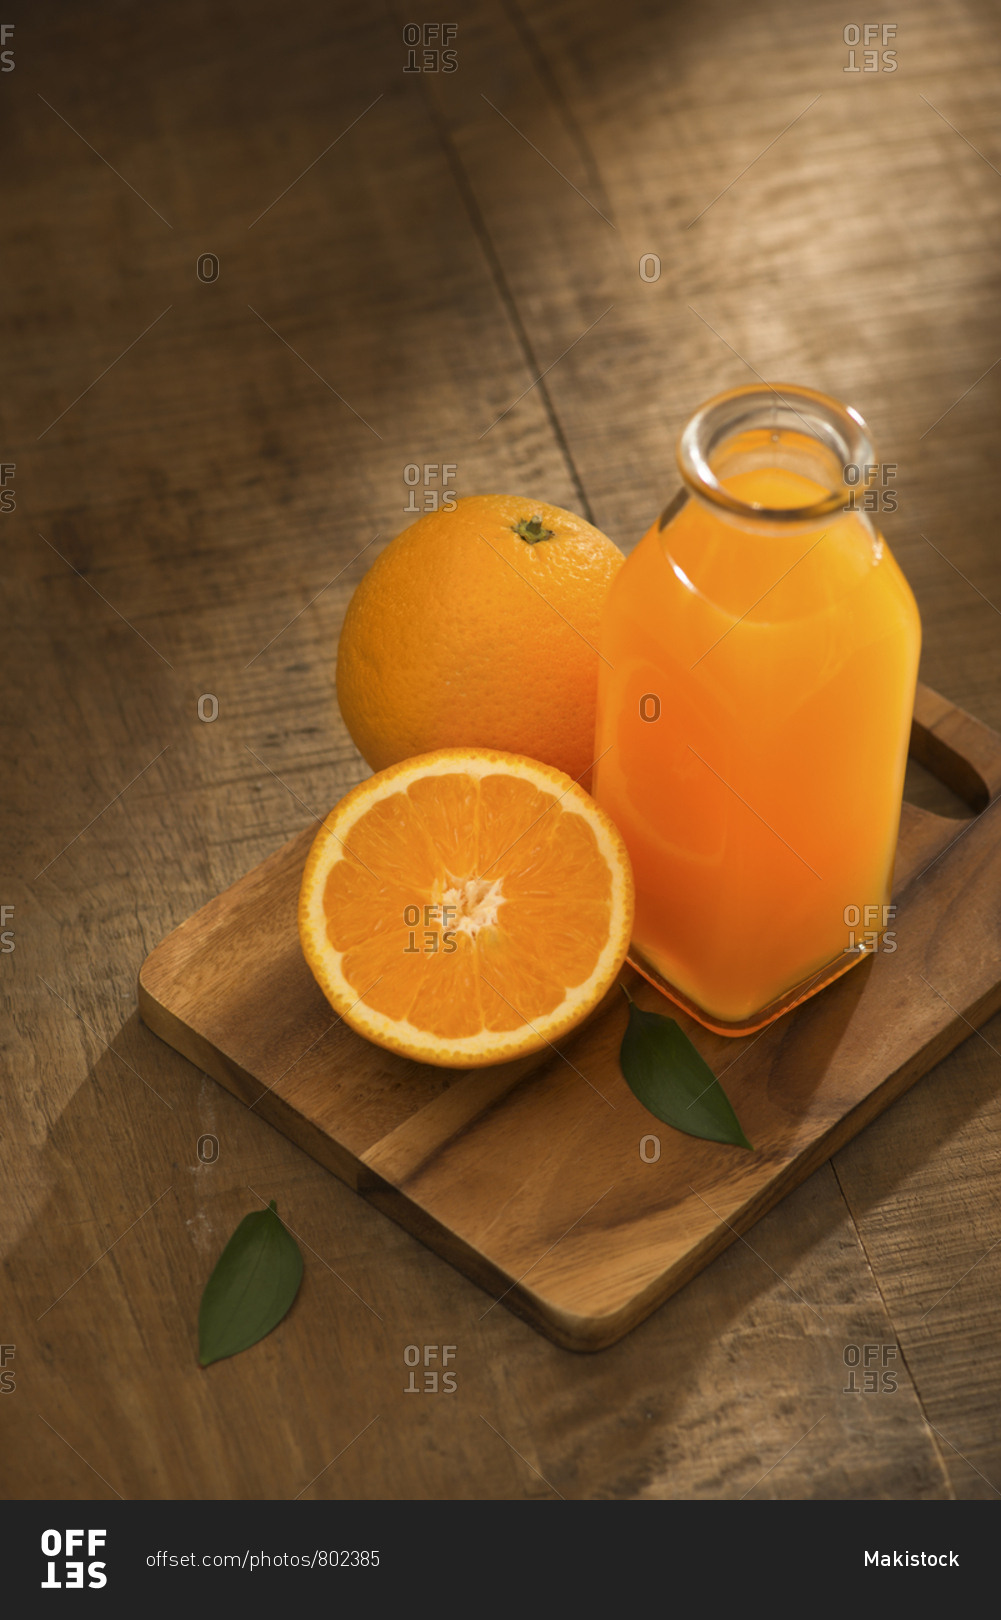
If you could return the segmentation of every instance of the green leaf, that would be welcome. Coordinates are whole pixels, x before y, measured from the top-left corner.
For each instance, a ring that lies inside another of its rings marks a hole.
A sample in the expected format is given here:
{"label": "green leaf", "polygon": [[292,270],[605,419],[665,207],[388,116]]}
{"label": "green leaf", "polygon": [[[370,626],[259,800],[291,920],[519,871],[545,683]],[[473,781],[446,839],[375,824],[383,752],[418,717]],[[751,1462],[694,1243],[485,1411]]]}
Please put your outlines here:
{"label": "green leaf", "polygon": [[620,1051],[620,1062],[624,1078],[639,1101],[659,1120],[689,1135],[753,1150],[717,1078],[674,1019],[640,1009],[630,997],[629,1020]]}
{"label": "green leaf", "polygon": [[222,1253],[206,1285],[199,1310],[199,1359],[202,1367],[245,1350],[267,1335],[287,1315],[300,1285],[303,1269],[302,1252],[278,1216],[274,1199],[266,1209],[249,1214],[240,1223]]}

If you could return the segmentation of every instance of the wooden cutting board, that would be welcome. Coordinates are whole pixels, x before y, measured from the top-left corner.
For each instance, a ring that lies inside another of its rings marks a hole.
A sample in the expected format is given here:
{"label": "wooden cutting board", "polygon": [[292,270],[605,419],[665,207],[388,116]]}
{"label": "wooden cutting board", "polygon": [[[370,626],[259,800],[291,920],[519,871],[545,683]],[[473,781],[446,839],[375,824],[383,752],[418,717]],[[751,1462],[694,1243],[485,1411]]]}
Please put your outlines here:
{"label": "wooden cutting board", "polygon": [[303,832],[174,931],[145,961],[139,976],[139,1009],[148,1026],[337,1175],[479,1283],[488,1293],[568,1349],[595,1350],[611,1344],[644,1318],[1001,1006],[1001,737],[927,688],[918,687],[910,753],[978,812],[961,823],[904,804],[896,864],[896,952],[878,954],[758,1035],[729,1040],[703,1030],[628,969],[624,978],[639,1005],[675,1015],[725,1085],[755,1153],[684,1137],[650,1117],[627,1088],[616,1062],[627,1010],[617,989],[560,1050],[491,1069],[448,1071],[401,1059],[368,1043],[336,1019],[301,958],[296,927],[297,887],[314,828]]}

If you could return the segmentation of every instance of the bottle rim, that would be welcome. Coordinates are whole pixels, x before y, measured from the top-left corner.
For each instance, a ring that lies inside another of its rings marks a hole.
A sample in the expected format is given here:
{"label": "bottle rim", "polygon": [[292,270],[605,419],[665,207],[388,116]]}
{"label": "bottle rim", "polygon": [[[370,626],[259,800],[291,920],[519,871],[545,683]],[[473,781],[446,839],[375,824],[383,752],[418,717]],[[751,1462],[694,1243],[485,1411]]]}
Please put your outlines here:
{"label": "bottle rim", "polygon": [[806,506],[774,508],[745,501],[725,488],[713,471],[710,459],[715,448],[742,431],[769,426],[806,433],[836,455],[842,468],[873,468],[875,453],[867,424],[858,411],[818,391],[798,385],[763,382],[726,391],[705,402],[688,421],[677,442],[676,457],[682,478],[690,493],[753,524],[783,527],[812,522],[845,507],[847,480]]}

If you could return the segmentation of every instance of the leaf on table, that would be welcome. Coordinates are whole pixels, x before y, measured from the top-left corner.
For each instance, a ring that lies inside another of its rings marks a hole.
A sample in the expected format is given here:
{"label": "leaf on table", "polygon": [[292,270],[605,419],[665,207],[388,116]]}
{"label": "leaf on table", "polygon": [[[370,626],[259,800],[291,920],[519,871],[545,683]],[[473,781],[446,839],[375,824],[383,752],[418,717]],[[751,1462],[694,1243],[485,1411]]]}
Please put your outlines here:
{"label": "leaf on table", "polygon": [[272,1200],[266,1209],[249,1214],[240,1223],[222,1253],[206,1285],[199,1310],[199,1359],[202,1367],[245,1350],[267,1335],[286,1315],[297,1294],[303,1271],[303,1258],[297,1244],[277,1214],[276,1202]]}
{"label": "leaf on table", "polygon": [[639,1101],[659,1120],[691,1136],[753,1150],[718,1079],[674,1019],[640,1009],[630,997],[629,1020],[620,1051],[620,1062],[624,1078]]}

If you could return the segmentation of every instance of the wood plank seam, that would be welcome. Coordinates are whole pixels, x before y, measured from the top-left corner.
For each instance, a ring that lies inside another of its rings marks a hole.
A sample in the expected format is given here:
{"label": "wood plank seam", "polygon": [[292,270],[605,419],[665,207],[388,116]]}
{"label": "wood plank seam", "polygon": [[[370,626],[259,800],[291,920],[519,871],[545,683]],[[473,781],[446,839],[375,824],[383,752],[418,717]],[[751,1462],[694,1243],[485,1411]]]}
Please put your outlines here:
{"label": "wood plank seam", "polygon": [[860,1224],[853,1210],[838,1170],[838,1154],[831,1158],[831,1165],[848,1218],[854,1231],[872,1281],[894,1335],[894,1341],[904,1367],[922,1418],[928,1440],[938,1463],[945,1492],[949,1500],[956,1500],[955,1492],[936,1432],[930,1422],[922,1392],[902,1339],[898,1325],[873,1264]]}
{"label": "wood plank seam", "polygon": [[575,490],[581,514],[593,525],[594,514],[544,375],[546,368],[539,364],[515,297],[503,269],[501,261],[475,192],[474,186],[431,91],[424,83],[422,75],[422,92],[435,130],[466,210],[474,234],[487,261],[493,281],[510,319],[516,340],[533,381],[530,391],[538,390],[548,423]]}

